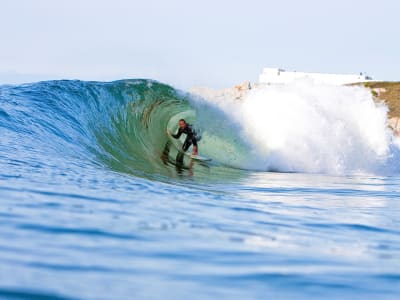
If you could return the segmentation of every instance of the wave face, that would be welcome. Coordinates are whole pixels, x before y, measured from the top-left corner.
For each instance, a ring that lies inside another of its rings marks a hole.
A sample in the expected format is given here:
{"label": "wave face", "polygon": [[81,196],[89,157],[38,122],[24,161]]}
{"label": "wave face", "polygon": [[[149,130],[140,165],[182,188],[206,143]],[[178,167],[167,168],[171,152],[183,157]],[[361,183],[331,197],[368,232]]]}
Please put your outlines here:
{"label": "wave face", "polygon": [[[78,153],[82,159],[105,165],[114,170],[147,177],[152,176],[169,178],[193,168],[193,162],[176,160],[178,151],[169,143],[165,132],[169,130],[176,131],[178,120],[184,118],[195,126],[201,137],[200,152],[212,158],[216,175],[214,179],[234,174],[234,169],[242,169],[266,171],[333,173],[338,174],[360,172],[397,172],[399,168],[399,149],[393,136],[387,126],[387,107],[382,104],[375,104],[369,91],[360,87],[315,86],[307,81],[288,86],[270,86],[254,89],[242,100],[235,100],[228,97],[211,98],[207,97],[198,97],[176,90],[169,86],[149,80],[125,80],[109,83],[72,81],[53,81],[21,86],[2,88],[2,96],[7,103],[1,111],[2,125],[21,132],[30,132],[29,138],[36,140],[36,147],[54,151],[57,155]],[[196,164],[197,174],[204,177],[210,177],[209,165]]]}
{"label": "wave face", "polygon": [[[2,100],[6,103],[0,115],[2,119],[1,125],[26,137],[33,140],[36,151],[44,151],[49,157],[53,154],[59,156],[79,156],[82,162],[99,163],[116,171],[126,172],[140,176],[168,175],[166,168],[169,164],[169,158],[162,160],[163,151],[168,140],[166,136],[167,125],[174,116],[180,115],[184,116],[192,114],[186,95],[166,85],[147,80],[125,80],[110,83],[71,81],[53,81],[17,86],[2,86]],[[181,167],[185,169],[185,161]]]}

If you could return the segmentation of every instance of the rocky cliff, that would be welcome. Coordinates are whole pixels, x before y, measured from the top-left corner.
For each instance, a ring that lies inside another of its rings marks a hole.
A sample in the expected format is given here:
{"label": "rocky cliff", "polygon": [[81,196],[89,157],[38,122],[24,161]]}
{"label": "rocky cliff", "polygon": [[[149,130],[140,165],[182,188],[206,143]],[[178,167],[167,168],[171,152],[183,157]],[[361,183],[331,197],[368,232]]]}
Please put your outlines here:
{"label": "rocky cliff", "polygon": [[370,82],[362,84],[366,87],[370,89],[376,101],[383,101],[388,106],[389,110],[389,116],[388,114],[389,122],[389,126],[394,132],[398,136],[400,136],[400,82],[380,82]]}

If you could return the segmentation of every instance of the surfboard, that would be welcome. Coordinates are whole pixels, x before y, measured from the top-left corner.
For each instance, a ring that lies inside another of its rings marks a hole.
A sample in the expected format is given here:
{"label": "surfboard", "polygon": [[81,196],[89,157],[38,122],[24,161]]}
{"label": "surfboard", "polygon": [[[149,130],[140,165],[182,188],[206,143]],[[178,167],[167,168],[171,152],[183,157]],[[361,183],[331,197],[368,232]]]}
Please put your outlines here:
{"label": "surfboard", "polygon": [[185,155],[188,155],[191,159],[201,161],[211,161],[212,159],[205,156],[198,155],[194,155],[188,152],[185,152]]}
{"label": "surfboard", "polygon": [[205,156],[199,155],[193,155],[190,151],[186,152],[185,153],[182,149],[183,143],[178,139],[173,138],[171,134],[169,133],[168,132],[168,136],[172,143],[178,151],[182,153],[190,158],[194,160],[208,162],[206,161],[211,161],[212,159]]}

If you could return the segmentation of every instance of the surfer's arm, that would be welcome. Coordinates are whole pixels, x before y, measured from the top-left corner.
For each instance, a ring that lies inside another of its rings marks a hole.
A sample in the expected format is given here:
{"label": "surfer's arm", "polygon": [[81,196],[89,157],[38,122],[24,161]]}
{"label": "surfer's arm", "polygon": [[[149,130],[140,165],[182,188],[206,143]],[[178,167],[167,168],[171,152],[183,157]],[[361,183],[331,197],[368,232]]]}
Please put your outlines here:
{"label": "surfer's arm", "polygon": [[193,149],[192,154],[194,155],[198,155],[198,150],[197,139],[195,135],[192,136]]}
{"label": "surfer's arm", "polygon": [[193,134],[192,139],[193,146],[197,147],[197,139]]}
{"label": "surfer's arm", "polygon": [[192,154],[194,155],[198,155],[198,146],[197,145],[193,145],[193,149]]}
{"label": "surfer's arm", "polygon": [[172,137],[176,139],[180,138],[180,137],[182,134],[182,130],[179,129],[177,134],[171,134]]}

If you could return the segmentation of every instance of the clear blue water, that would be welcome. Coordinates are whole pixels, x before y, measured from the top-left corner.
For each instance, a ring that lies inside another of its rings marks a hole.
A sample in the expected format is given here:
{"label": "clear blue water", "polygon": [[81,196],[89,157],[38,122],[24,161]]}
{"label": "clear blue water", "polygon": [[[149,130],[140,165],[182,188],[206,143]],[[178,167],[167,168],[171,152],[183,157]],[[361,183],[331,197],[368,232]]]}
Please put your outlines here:
{"label": "clear blue water", "polygon": [[400,294],[400,176],[330,175],[298,173],[262,172],[238,170],[214,161],[210,165],[187,161],[176,162],[174,150],[164,146],[168,141],[164,133],[171,118],[191,110],[185,95],[166,86],[148,81],[122,81],[111,83],[55,81],[28,85],[0,86],[0,299],[323,299],[398,299]]}

